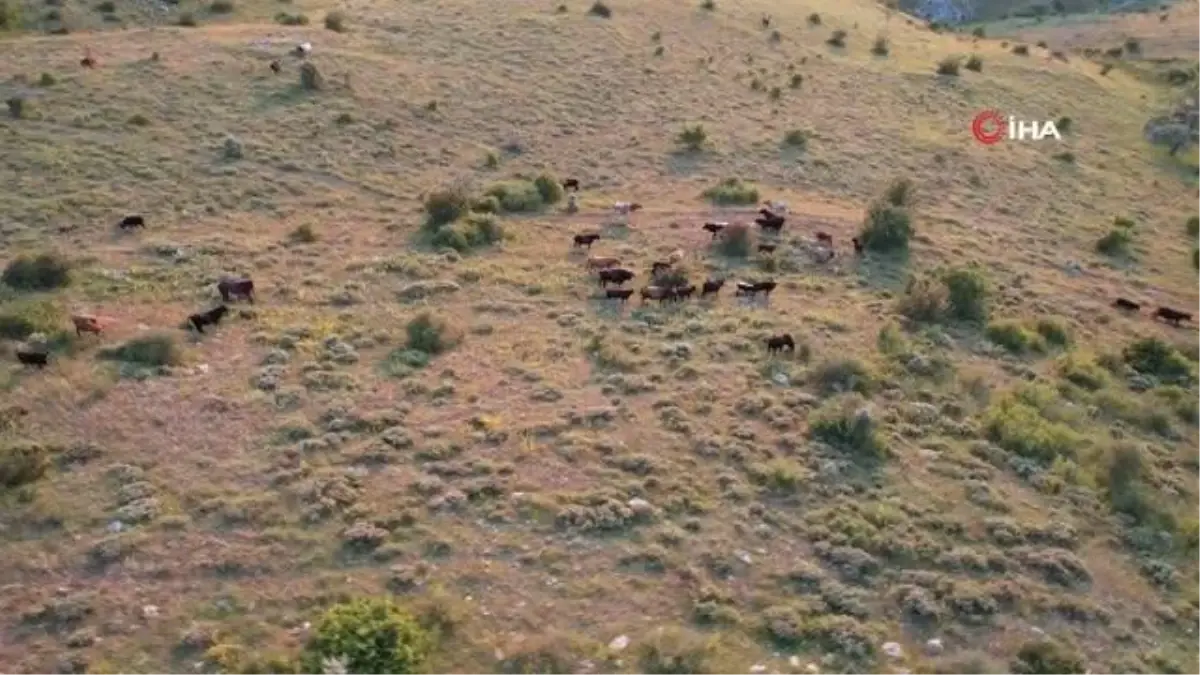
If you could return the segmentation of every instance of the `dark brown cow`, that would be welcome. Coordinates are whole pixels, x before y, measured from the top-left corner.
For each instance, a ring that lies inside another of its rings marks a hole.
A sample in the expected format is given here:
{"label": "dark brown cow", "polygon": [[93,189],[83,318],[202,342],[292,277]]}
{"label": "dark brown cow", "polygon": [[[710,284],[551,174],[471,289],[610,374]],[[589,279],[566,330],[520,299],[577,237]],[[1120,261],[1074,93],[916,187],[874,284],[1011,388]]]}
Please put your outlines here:
{"label": "dark brown cow", "polygon": [[223,317],[228,312],[228,308],[223,304],[204,312],[190,315],[187,322],[200,333],[204,333],[203,326],[208,325],[217,326]]}
{"label": "dark brown cow", "polygon": [[577,192],[580,188],[580,182],[576,179],[567,179],[562,182],[562,187],[566,190],[572,190]]}
{"label": "dark brown cow", "polygon": [[610,282],[619,286],[632,279],[636,275],[633,271],[622,268],[613,268],[611,269],[604,269],[599,271],[598,278],[599,285],[606,287]]}
{"label": "dark brown cow", "polygon": [[1166,307],[1159,307],[1154,314],[1155,319],[1161,319],[1170,324],[1177,327],[1184,321],[1191,321],[1193,314]]}
{"label": "dark brown cow", "polygon": [[241,279],[223,279],[218,283],[217,288],[224,302],[228,303],[234,299],[241,298],[247,299],[250,303],[254,304],[254,285],[252,280],[248,278]]}
{"label": "dark brown cow", "polygon": [[44,352],[28,350],[19,347],[16,352],[17,359],[22,365],[29,366],[34,366],[40,369],[45,367],[48,362],[48,354]]}
{"label": "dark brown cow", "polygon": [[709,295],[717,295],[725,283],[725,279],[710,279],[703,282],[701,293],[701,299]]}
{"label": "dark brown cow", "polygon": [[786,350],[794,353],[795,349],[795,343],[791,335],[787,333],[770,337],[766,341],[768,354],[772,354],[776,352]]}
{"label": "dark brown cow", "polygon": [[573,240],[573,247],[585,247],[589,249],[592,244],[601,238],[601,234],[591,233],[586,234],[574,235]]}
{"label": "dark brown cow", "polygon": [[723,229],[724,230],[728,225],[728,223],[722,222],[707,222],[701,227],[704,231],[708,232],[712,235],[712,239],[715,241]]}
{"label": "dark brown cow", "polygon": [[646,300],[658,300],[661,304],[668,300],[672,300],[675,295],[674,289],[655,286],[648,286],[641,289],[640,293],[642,300],[642,304],[645,304]]}
{"label": "dark brown cow", "polygon": [[855,237],[851,240],[856,254],[861,255],[864,251],[864,247],[859,238]]}
{"label": "dark brown cow", "polygon": [[1118,309],[1135,312],[1140,311],[1141,305],[1128,299],[1118,297],[1112,304],[1112,306]]}
{"label": "dark brown cow", "polygon": [[118,227],[123,230],[138,228],[145,228],[145,221],[143,216],[139,215],[131,215],[125,217],[118,223]]}
{"label": "dark brown cow", "polygon": [[606,299],[615,299],[622,303],[626,302],[632,295],[635,289],[606,289]]}

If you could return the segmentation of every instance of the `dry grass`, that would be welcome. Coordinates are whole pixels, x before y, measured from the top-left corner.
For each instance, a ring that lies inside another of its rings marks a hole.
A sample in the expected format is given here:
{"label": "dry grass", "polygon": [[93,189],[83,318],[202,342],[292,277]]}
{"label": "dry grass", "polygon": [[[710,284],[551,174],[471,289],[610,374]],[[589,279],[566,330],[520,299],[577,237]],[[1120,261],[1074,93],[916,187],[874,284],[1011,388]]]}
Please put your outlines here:
{"label": "dry grass", "polygon": [[[0,668],[16,671],[244,670],[297,654],[308,620],[349,595],[394,593],[439,635],[434,670],[745,671],[757,663],[770,670],[1037,668],[1036,659],[1125,672],[1196,669],[1196,385],[1195,334],[1108,310],[1116,294],[1189,308],[1199,300],[1185,221],[1195,213],[1195,176],[1139,134],[1170,94],[1157,83],[1083,60],[1015,56],[997,40],[934,33],[867,3],[824,2],[800,9],[765,3],[608,3],[610,17],[587,16],[588,3],[434,1],[339,6],[344,32],[323,29],[326,7],[311,1],[287,8],[314,18],[308,27],[268,25],[278,6],[245,2],[212,17],[190,4],[201,25],[0,40],[0,94],[28,98],[27,115],[0,120],[0,240],[4,261],[53,249],[71,258],[70,283],[44,295],[2,290],[0,316],[26,317],[56,348],[45,372],[20,371],[1,342],[0,486]],[[592,254],[617,256],[644,279],[652,262],[683,248],[688,276],[775,277],[770,306],[736,303],[730,283],[716,302],[603,307],[569,235],[603,226],[616,199],[645,203],[627,228],[607,225]],[[455,183],[481,195],[491,184],[548,170],[583,182],[578,216],[556,206],[499,218],[505,237],[455,253],[426,248],[425,196]],[[710,255],[703,220],[748,220],[751,207],[712,207],[701,193],[734,176],[792,207],[775,256],[741,261]],[[898,175],[918,186],[908,255],[849,255],[819,267],[804,252],[814,230],[829,231],[844,249],[872,200]],[[969,119],[983,106],[1035,119],[1071,117],[1071,166],[1054,160],[1054,144],[983,147],[969,139]],[[899,309],[965,302],[962,289],[902,301],[908,276],[972,262],[986,271],[989,317],[936,310],[905,320]],[[259,296],[200,339],[179,329],[185,315],[215,303],[212,283],[223,274],[251,274]],[[99,357],[149,332],[173,335],[176,350],[139,364]],[[1118,216],[1137,221],[1129,257],[1107,258],[1094,248]],[[289,47],[309,39],[324,88],[305,92]],[[62,317],[85,309],[115,320],[104,336],[75,337]],[[762,338],[786,330],[800,342],[796,356],[767,358]],[[988,67],[939,79],[937,62],[977,53]],[[708,134],[702,149],[680,151],[678,131],[700,122]],[[146,215],[147,230],[119,233],[114,224],[128,212]],[[779,143],[793,129],[805,129],[803,147]],[[847,31],[844,49],[824,44],[833,30]],[[887,58],[870,53],[879,34],[887,34]],[[114,14],[150,21],[118,0]],[[619,634],[632,639],[620,655],[607,646]],[[903,644],[904,656],[886,657],[883,642]],[[87,46],[101,67],[78,68]],[[927,639],[941,638],[944,653],[925,653]],[[778,41],[758,25],[769,11]]]}

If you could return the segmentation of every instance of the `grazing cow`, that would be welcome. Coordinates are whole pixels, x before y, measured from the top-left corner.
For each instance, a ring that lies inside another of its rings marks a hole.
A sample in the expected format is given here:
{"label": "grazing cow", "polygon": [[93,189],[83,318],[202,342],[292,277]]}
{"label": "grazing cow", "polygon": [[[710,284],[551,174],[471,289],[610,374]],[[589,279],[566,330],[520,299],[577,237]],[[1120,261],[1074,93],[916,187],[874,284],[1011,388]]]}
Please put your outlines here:
{"label": "grazing cow", "polygon": [[1160,318],[1174,326],[1178,327],[1182,321],[1191,321],[1193,314],[1166,307],[1159,307],[1154,314],[1154,318]]}
{"label": "grazing cow", "polygon": [[620,215],[626,215],[640,210],[644,207],[640,204],[635,202],[616,202],[613,207],[614,212]]}
{"label": "grazing cow", "polygon": [[145,221],[143,216],[139,215],[131,215],[125,217],[119,222],[118,227],[123,230],[127,230],[139,227],[145,229]]}
{"label": "grazing cow", "polygon": [[762,282],[738,282],[735,295],[740,296],[754,296],[760,292],[769,297],[770,292],[776,288],[777,284],[775,281],[764,281]]}
{"label": "grazing cow", "polygon": [[768,354],[772,354],[776,352],[786,350],[795,353],[795,343],[791,335],[787,333],[770,337],[766,341]]}
{"label": "grazing cow", "polygon": [[606,257],[590,256],[587,261],[587,269],[605,269],[615,267],[621,263],[617,257]]}
{"label": "grazing cow", "polygon": [[830,247],[834,245],[832,236],[827,233],[823,232],[816,232],[816,240],[817,242],[825,244]]}
{"label": "grazing cow", "polygon": [[688,285],[674,289],[675,298],[680,301],[690,298],[696,292],[696,287],[693,283]]}
{"label": "grazing cow", "polygon": [[851,240],[853,245],[855,253],[858,255],[862,255],[864,251],[864,247],[859,238],[855,237]]}
{"label": "grazing cow", "polygon": [[1130,311],[1140,311],[1141,305],[1137,303],[1124,298],[1117,298],[1112,304],[1112,306],[1118,309]]}
{"label": "grazing cow", "polygon": [[665,301],[673,299],[675,295],[675,289],[653,286],[648,286],[641,289],[640,295],[642,300],[642,304],[645,304],[646,300],[658,300],[661,304]]}
{"label": "grazing cow", "polygon": [[702,227],[703,230],[711,233],[713,241],[715,241],[720,233],[728,226],[728,222],[706,222]]}
{"label": "grazing cow", "polygon": [[822,247],[815,250],[813,257],[816,262],[822,264],[827,263],[835,257],[835,249]]}
{"label": "grazing cow", "polygon": [[98,335],[102,333],[103,329],[103,325],[97,317],[89,315],[72,315],[71,319],[76,331],[78,337],[83,333],[92,333]]}
{"label": "grazing cow", "polygon": [[619,286],[632,279],[636,275],[633,271],[622,268],[613,268],[611,269],[605,269],[599,270],[598,284],[605,288],[610,282]]}
{"label": "grazing cow", "polygon": [[776,250],[777,246],[776,244],[759,244],[757,248],[758,251],[764,253],[772,253]]}
{"label": "grazing cow", "polygon": [[23,365],[28,366],[35,366],[39,368],[44,368],[48,362],[48,354],[44,352],[35,351],[18,348],[16,351],[17,360]]}
{"label": "grazing cow", "polygon": [[224,304],[204,312],[193,314],[188,317],[188,323],[199,333],[204,333],[203,326],[208,325],[217,326],[222,318],[229,310]]}
{"label": "grazing cow", "polygon": [[281,63],[277,60],[270,61],[269,67],[272,72],[276,74],[280,73],[282,69]]}
{"label": "grazing cow", "polygon": [[634,291],[633,289],[606,289],[606,299],[615,299],[621,303],[625,303],[630,298]]}
{"label": "grazing cow", "polygon": [[591,233],[587,234],[574,235],[573,240],[573,247],[585,247],[589,249],[592,244],[601,238],[600,234]]}
{"label": "grazing cow", "polygon": [[81,66],[89,69],[94,68],[97,64],[96,60],[92,56],[90,49],[85,49],[85,54],[83,59],[81,59],[80,64]]}
{"label": "grazing cow", "polygon": [[252,304],[254,303],[254,285],[252,280],[248,278],[238,279],[227,279],[229,278],[218,281],[217,288],[222,298],[225,303],[231,302],[232,299],[245,298]]}
{"label": "grazing cow", "polygon": [[569,190],[578,191],[580,188],[580,182],[576,179],[567,179],[562,182],[562,186],[565,190]]}
{"label": "grazing cow", "polygon": [[703,282],[701,293],[701,299],[709,295],[717,295],[725,283],[725,279],[710,279]]}

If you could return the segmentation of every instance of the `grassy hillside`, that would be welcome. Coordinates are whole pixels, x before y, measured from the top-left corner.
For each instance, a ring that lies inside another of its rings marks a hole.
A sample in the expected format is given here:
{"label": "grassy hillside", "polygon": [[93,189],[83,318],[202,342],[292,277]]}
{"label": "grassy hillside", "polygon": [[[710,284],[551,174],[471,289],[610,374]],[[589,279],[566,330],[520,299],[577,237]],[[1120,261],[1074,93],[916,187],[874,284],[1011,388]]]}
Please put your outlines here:
{"label": "grassy hillside", "polygon": [[[326,608],[351,597],[392,594],[433,636],[427,670],[531,672],[1008,672],[1197,672],[1197,344],[1195,326],[1177,329],[1149,320],[1153,306],[1197,307],[1194,148],[1176,158],[1142,140],[1142,125],[1178,97],[1165,83],[1037,47],[1016,55],[1008,42],[936,33],[869,3],[610,3],[607,19],[578,2],[435,0],[219,7],[155,6],[115,0],[123,31],[82,4],[61,6],[69,34],[13,31],[0,40],[0,82],[11,113],[0,120],[0,259],[10,270],[0,291],[0,500],[0,669],[27,672],[271,672],[293,663]],[[619,256],[644,286],[651,263],[680,248],[693,283],[712,275],[780,281],[768,304],[739,303],[728,286],[717,300],[619,308],[602,303],[570,235],[602,230],[593,254]],[[699,227],[706,219],[749,220],[750,206],[713,205],[702,192],[737,177],[793,210],[774,256],[727,257]],[[897,178],[913,182],[908,254],[849,250],[869,205]],[[981,145],[970,138],[970,119],[991,107],[1028,119],[1070,119],[1063,143]],[[182,329],[186,315],[212,306],[221,274],[250,274],[259,294],[202,337]],[[527,211],[430,226],[425,207],[490,192]],[[542,172],[581,180],[580,214],[566,214],[560,196],[524,182]],[[53,347],[46,370],[19,368],[13,352],[23,340]],[[290,47],[311,40],[320,89],[305,89]],[[85,310],[111,319],[105,335],[75,337],[67,315]],[[822,266],[807,251],[818,229],[834,235],[841,255]],[[762,340],[783,331],[798,339],[798,353],[768,357]],[[615,200],[644,203],[627,228],[609,223]],[[939,62],[974,54],[982,69],[937,76]],[[677,136],[698,123],[707,134],[699,150],[684,150]],[[1147,304],[1140,317],[1107,306],[1119,294]],[[143,213],[146,230],[118,232],[118,219]],[[270,24],[279,12],[310,18],[308,25]],[[48,8],[22,5],[25,27]],[[342,31],[323,27],[336,10]],[[99,67],[79,67],[86,49]]]}

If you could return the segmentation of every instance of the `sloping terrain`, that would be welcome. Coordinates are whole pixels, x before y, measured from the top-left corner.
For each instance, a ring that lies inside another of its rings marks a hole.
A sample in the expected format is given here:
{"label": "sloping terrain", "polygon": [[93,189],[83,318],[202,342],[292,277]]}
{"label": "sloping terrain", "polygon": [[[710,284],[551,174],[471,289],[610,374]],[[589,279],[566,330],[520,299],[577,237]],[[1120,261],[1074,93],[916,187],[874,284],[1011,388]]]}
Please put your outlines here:
{"label": "sloping terrain", "polygon": [[[1197,342],[1194,322],[1178,329],[1149,318],[1155,307],[1197,308],[1194,148],[1176,158],[1142,140],[1142,124],[1177,98],[1177,88],[1076,57],[940,32],[869,3],[611,3],[607,19],[577,2],[443,0],[342,5],[343,31],[327,30],[319,3],[157,9],[120,0],[111,9],[132,27],[91,33],[89,7],[64,5],[75,30],[65,35],[14,33],[0,40],[0,87],[11,113],[0,121],[0,238],[4,265],[49,252],[57,256],[0,289],[3,403],[0,407],[0,670],[28,672],[262,672],[266,656],[292,657],[323,608],[353,595],[395,594],[439,634],[431,671],[646,672],[850,671],[1003,672],[1014,668],[1197,673]],[[462,252],[431,246],[424,205],[448,185],[471,192],[545,171],[582,182],[577,215],[557,204],[495,218],[505,237],[488,245],[438,233]],[[727,275],[720,297],[664,305],[602,302],[572,234],[601,232],[591,254],[618,256],[644,286],[652,263],[679,249],[691,282]],[[726,256],[699,227],[707,220],[750,221],[754,205],[714,206],[701,192],[736,176],[792,211],[773,255]],[[897,178],[914,184],[909,253],[851,250],[868,206]],[[1027,120],[1059,120],[1065,140],[981,146],[969,133],[973,116],[992,107]],[[187,316],[215,305],[214,282],[226,273],[252,276],[258,296],[201,336],[182,328]],[[780,285],[766,302],[734,298],[732,279],[773,277]],[[46,369],[20,367],[14,352],[38,334],[53,348]],[[308,40],[322,86],[306,90],[292,47]],[[840,255],[821,265],[809,254],[816,231],[832,234]],[[105,334],[75,336],[69,313],[104,316]],[[936,75],[939,62],[974,53],[982,67]],[[801,346],[770,357],[763,339],[786,331]],[[610,221],[617,200],[645,204],[624,227]],[[708,135],[699,150],[684,150],[676,137],[698,123]],[[1145,303],[1135,316],[1108,307],[1117,295]],[[312,18],[304,27],[266,23],[279,12]],[[146,229],[117,230],[127,214],[144,214]],[[950,270],[953,283],[905,284]],[[171,26],[189,12],[197,27]]]}

